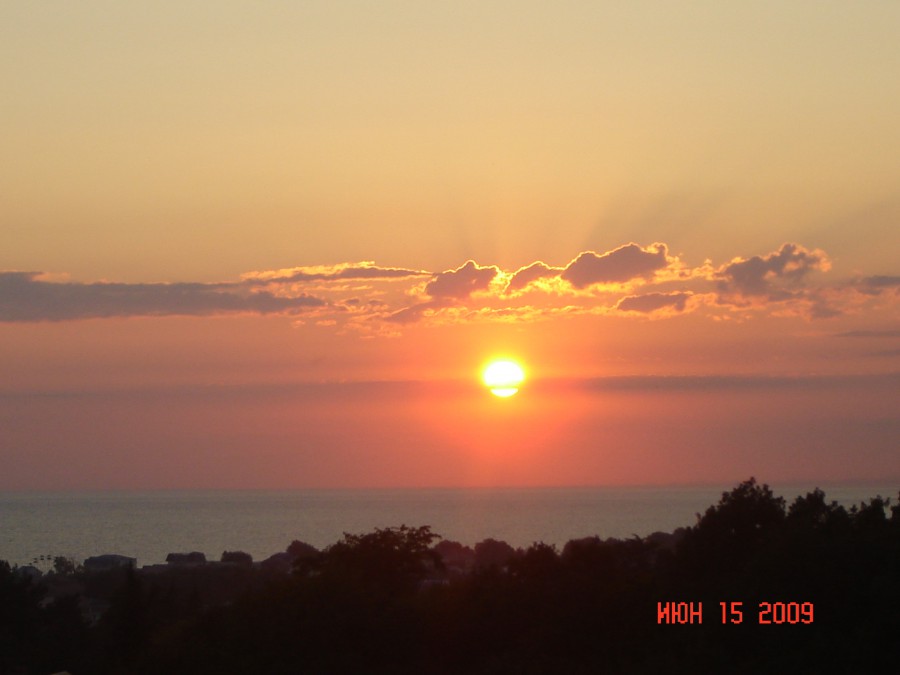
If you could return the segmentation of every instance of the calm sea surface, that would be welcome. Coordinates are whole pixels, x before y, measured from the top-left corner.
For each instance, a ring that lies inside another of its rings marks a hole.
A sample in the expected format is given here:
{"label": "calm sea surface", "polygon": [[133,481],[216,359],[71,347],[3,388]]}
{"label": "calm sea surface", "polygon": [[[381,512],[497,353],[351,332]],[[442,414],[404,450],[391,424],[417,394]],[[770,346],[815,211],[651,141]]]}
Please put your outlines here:
{"label": "calm sea surface", "polygon": [[[709,487],[345,490],[55,493],[0,493],[0,559],[20,565],[62,554],[80,561],[92,555],[116,553],[137,558],[139,566],[164,562],[168,552],[200,551],[216,561],[224,550],[243,550],[260,560],[284,549],[296,538],[320,548],[340,540],[343,532],[366,533],[377,527],[429,525],[443,537],[472,545],[490,536],[518,547],[541,541],[562,546],[570,539],[594,535],[623,538],[695,524],[697,513],[718,502],[722,492],[734,486]],[[822,486],[827,498],[848,506],[881,494],[896,503],[899,484]],[[815,485],[773,485],[775,493],[791,501]],[[38,562],[46,570],[49,562]]]}

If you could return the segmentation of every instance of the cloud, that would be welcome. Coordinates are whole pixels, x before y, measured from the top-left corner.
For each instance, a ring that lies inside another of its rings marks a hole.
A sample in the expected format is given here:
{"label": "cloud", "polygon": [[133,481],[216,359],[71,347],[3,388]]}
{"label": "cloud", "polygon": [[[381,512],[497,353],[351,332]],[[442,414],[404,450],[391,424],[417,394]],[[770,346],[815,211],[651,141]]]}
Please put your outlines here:
{"label": "cloud", "polygon": [[709,279],[715,282],[716,304],[736,308],[747,308],[762,310],[769,308],[773,315],[786,317],[795,316],[811,319],[823,319],[836,317],[846,313],[851,307],[852,302],[848,293],[843,290],[821,284],[815,285],[809,283],[810,273],[828,271],[831,267],[830,260],[824,251],[817,249],[809,249],[795,243],[785,243],[776,251],[764,256],[754,256],[750,258],[736,258],[708,274]]}
{"label": "cloud", "polygon": [[807,305],[806,314],[809,318],[818,319],[826,319],[841,316],[845,311],[841,308],[822,293],[810,293]]}
{"label": "cloud", "polygon": [[694,295],[688,292],[677,292],[673,293],[650,293],[638,296],[628,296],[619,301],[616,308],[621,311],[647,314],[657,312],[661,310],[671,310],[675,312],[683,312],[689,299]]}
{"label": "cloud", "polygon": [[836,334],[835,337],[848,338],[900,338],[900,330],[855,330],[853,331],[848,331]]}
{"label": "cloud", "polygon": [[857,290],[864,294],[873,296],[881,294],[884,290],[896,290],[900,289],[900,276],[877,275],[873,276],[863,277],[857,281],[856,286]]}
{"label": "cloud", "polygon": [[57,321],[97,318],[149,316],[201,316],[238,313],[272,314],[277,313],[292,313],[326,304],[323,300],[307,295],[292,297],[280,297],[265,291],[252,291],[241,284],[231,283],[79,283],[57,283],[46,281],[37,272],[0,272],[0,322]]}
{"label": "cloud", "polygon": [[877,288],[900,287],[900,276],[877,275],[877,276],[864,277],[863,281],[866,285]]}
{"label": "cloud", "polygon": [[418,322],[427,314],[448,306],[444,303],[440,302],[421,302],[390,313],[384,317],[384,320],[391,323],[404,324],[409,324]]}
{"label": "cloud", "polygon": [[492,283],[500,274],[500,270],[495,266],[480,266],[470,259],[459,268],[434,274],[432,280],[425,285],[424,291],[432,300],[417,303],[389,313],[379,318],[390,323],[403,324],[415,323],[442,310],[449,309],[459,302],[468,299],[473,293],[489,290]]}
{"label": "cloud", "polygon": [[546,278],[557,277],[564,270],[561,268],[551,267],[542,262],[538,261],[516,271],[511,277],[506,287],[506,292],[509,293],[521,290],[537,280]]}
{"label": "cloud", "polygon": [[291,283],[307,281],[369,279],[400,279],[419,276],[426,276],[432,273],[420,270],[377,266],[372,261],[365,261],[354,263],[342,263],[337,265],[296,267],[277,270],[250,272],[242,275],[242,279],[252,282],[279,283]]}
{"label": "cloud", "polygon": [[24,272],[0,272],[0,322],[57,321],[109,317],[189,315],[198,316],[242,313],[299,315],[299,322],[311,315],[318,325],[333,325],[336,331],[356,330],[362,335],[397,334],[402,324],[446,324],[541,321],[579,315],[641,315],[659,318],[697,311],[714,319],[733,317],[738,310],[749,309],[760,315],[813,319],[852,315],[876,308],[886,320],[895,305],[900,276],[863,276],[827,283],[813,273],[830,269],[825,252],[788,242],[772,253],[715,264],[708,259],[699,266],[688,267],[661,242],[645,246],[629,243],[604,253],[583,250],[562,268],[539,260],[511,271],[469,260],[457,268],[434,273],[407,267],[383,267],[369,261],[249,272],[236,281],[216,283],[76,283],[63,276]]}
{"label": "cloud", "polygon": [[718,280],[717,288],[724,294],[751,297],[767,298],[771,300],[787,299],[795,294],[789,288],[800,286],[811,271],[830,269],[830,263],[825,253],[819,249],[810,250],[793,243],[784,243],[778,251],[764,256],[754,256],[748,259],[737,258],[720,268],[715,276]]}
{"label": "cloud", "polygon": [[561,273],[562,278],[572,284],[575,288],[582,289],[597,283],[617,283],[626,282],[636,278],[651,278],[656,271],[664,269],[672,262],[667,253],[666,244],[656,243],[644,248],[632,242],[609,252],[600,254],[590,251],[580,253]]}
{"label": "cloud", "polygon": [[[900,338],[900,330],[896,329],[885,329],[883,330],[852,330],[834,334],[832,337],[857,339],[893,341]],[[882,358],[886,357],[891,358],[900,356],[900,349],[886,349],[868,353],[866,356],[877,358]]]}
{"label": "cloud", "polygon": [[426,285],[425,291],[431,298],[464,300],[477,291],[487,291],[493,281],[500,272],[499,268],[492,266],[481,267],[470,259],[462,266],[456,269],[439,273]]}

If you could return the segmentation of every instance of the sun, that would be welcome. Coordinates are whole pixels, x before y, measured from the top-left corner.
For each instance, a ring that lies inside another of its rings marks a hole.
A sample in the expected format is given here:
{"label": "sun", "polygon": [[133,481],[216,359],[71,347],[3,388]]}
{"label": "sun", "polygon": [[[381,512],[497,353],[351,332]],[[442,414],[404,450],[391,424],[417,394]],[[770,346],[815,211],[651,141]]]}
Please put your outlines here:
{"label": "sun", "polygon": [[493,361],[487,365],[482,373],[482,379],[493,395],[503,398],[508,398],[517,393],[521,384],[525,378],[524,369],[513,360],[503,359]]}

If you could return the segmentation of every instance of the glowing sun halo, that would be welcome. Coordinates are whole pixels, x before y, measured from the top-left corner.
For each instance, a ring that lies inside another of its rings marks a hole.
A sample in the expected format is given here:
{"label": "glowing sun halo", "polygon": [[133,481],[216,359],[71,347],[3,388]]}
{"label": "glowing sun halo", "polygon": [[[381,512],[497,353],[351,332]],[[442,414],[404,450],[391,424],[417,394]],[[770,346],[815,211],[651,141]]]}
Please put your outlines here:
{"label": "glowing sun halo", "polygon": [[518,392],[519,386],[523,381],[525,377],[524,371],[520,365],[510,360],[494,360],[483,370],[482,379],[484,383],[495,396],[506,398],[512,396]]}

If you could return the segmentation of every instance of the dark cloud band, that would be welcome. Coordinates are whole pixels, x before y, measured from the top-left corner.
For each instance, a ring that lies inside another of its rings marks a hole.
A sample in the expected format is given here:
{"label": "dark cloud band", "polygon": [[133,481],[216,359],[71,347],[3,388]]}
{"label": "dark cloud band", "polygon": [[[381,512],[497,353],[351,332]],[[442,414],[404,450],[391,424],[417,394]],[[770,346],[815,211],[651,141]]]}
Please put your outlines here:
{"label": "dark cloud band", "polygon": [[204,316],[218,314],[247,313],[265,314],[293,312],[326,304],[321,299],[306,295],[298,297],[280,297],[264,291],[253,291],[241,284],[217,283],[128,284],[124,283],[55,283],[41,280],[38,273],[18,272],[1,272],[0,277],[0,321],[9,322],[59,321],[98,318],[149,316]]}

